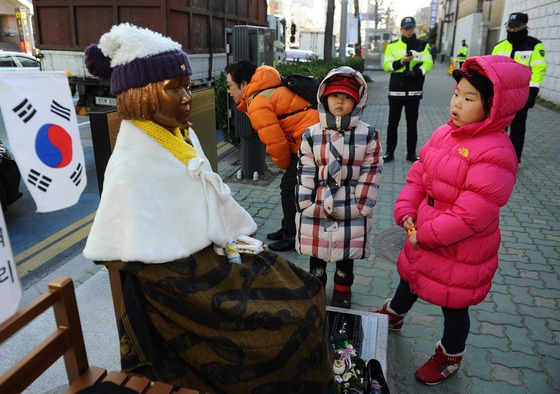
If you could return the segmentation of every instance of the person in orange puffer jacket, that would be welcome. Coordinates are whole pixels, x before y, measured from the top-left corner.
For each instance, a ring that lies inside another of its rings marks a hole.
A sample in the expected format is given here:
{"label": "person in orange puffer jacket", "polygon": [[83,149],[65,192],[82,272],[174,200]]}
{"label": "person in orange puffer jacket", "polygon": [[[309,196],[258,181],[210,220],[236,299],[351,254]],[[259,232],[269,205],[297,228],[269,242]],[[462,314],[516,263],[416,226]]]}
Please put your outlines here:
{"label": "person in orange puffer jacket", "polygon": [[256,131],[261,142],[266,145],[266,150],[277,167],[285,171],[280,184],[283,215],[281,230],[266,235],[268,239],[277,241],[269,245],[269,249],[276,251],[285,251],[294,249],[296,232],[295,221],[296,210],[295,199],[296,172],[298,159],[297,155],[302,135],[308,127],[319,122],[318,111],[312,107],[310,103],[286,87],[282,86],[282,80],[278,71],[272,67],[266,66],[257,67],[248,60],[242,60],[226,67],[228,92],[237,104],[237,108],[249,116],[252,127]]}

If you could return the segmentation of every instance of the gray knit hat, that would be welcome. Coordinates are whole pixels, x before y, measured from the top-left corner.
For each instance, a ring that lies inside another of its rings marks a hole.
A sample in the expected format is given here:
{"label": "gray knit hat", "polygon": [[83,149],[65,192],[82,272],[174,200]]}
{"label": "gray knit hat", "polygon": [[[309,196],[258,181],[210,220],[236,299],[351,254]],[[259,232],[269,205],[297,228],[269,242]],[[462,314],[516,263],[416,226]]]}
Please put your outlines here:
{"label": "gray knit hat", "polygon": [[111,93],[115,95],[131,88],[143,87],[151,83],[183,76],[188,76],[192,74],[191,66],[187,55],[181,48],[180,44],[156,32],[129,24],[124,23],[112,27],[110,31],[101,36],[99,44],[91,44],[85,51],[85,63],[88,70],[91,74],[102,79],[110,79]]}

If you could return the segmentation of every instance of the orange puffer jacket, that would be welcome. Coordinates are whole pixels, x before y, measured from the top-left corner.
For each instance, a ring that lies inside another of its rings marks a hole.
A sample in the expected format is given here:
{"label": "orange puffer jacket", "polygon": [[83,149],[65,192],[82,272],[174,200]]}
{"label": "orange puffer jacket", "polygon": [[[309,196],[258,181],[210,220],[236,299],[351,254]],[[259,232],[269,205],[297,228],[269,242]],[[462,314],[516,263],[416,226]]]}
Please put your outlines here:
{"label": "orange puffer jacket", "polygon": [[291,115],[279,120],[278,116],[292,113],[312,105],[286,87],[278,87],[282,83],[280,75],[277,70],[269,66],[260,66],[256,71],[246,88],[240,103],[237,108],[248,115],[252,126],[258,134],[259,138],[266,146],[266,150],[276,165],[282,169],[286,169],[290,163],[291,155],[297,154],[302,135],[308,127],[319,122],[318,110],[311,108]]}

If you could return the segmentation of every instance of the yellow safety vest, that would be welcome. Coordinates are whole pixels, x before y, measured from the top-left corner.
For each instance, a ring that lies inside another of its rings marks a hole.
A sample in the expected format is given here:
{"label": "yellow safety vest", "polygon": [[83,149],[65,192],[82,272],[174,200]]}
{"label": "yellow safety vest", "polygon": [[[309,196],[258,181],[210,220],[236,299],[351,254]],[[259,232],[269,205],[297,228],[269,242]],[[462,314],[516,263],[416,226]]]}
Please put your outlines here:
{"label": "yellow safety vest", "polygon": [[[544,46],[542,42],[530,36],[520,45],[516,49],[513,58],[518,63],[523,64],[531,68],[532,74],[530,82],[530,87],[540,87],[543,81],[547,67]],[[492,52],[492,55],[500,55],[510,57],[512,57],[513,45],[506,39],[496,44]]]}
{"label": "yellow safety vest", "polygon": [[468,45],[463,45],[459,50],[458,56],[458,60],[462,62],[468,57],[468,53],[469,49]]}
{"label": "yellow safety vest", "polygon": [[[405,67],[404,64],[401,68],[394,70],[392,64],[394,61],[402,59],[406,56],[407,44],[400,39],[387,45],[384,56],[384,72],[405,72]],[[425,76],[433,67],[433,60],[430,51],[430,45],[426,43],[424,50],[420,52],[412,50],[413,58],[410,63],[410,69],[413,69],[414,66],[419,63],[423,63],[420,69],[422,69]]]}

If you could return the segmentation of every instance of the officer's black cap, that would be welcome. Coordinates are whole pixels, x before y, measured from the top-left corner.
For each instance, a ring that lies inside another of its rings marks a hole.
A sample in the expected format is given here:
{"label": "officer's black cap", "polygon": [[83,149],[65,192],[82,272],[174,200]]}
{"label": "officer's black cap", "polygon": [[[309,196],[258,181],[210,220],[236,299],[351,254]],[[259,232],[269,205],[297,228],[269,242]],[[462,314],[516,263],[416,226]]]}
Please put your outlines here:
{"label": "officer's black cap", "polygon": [[528,23],[528,15],[524,13],[517,12],[515,13],[510,14],[508,21],[505,25],[513,26],[517,26]]}
{"label": "officer's black cap", "polygon": [[401,28],[406,29],[413,27],[416,27],[416,25],[415,21],[413,17],[406,17],[402,19],[401,24]]}

